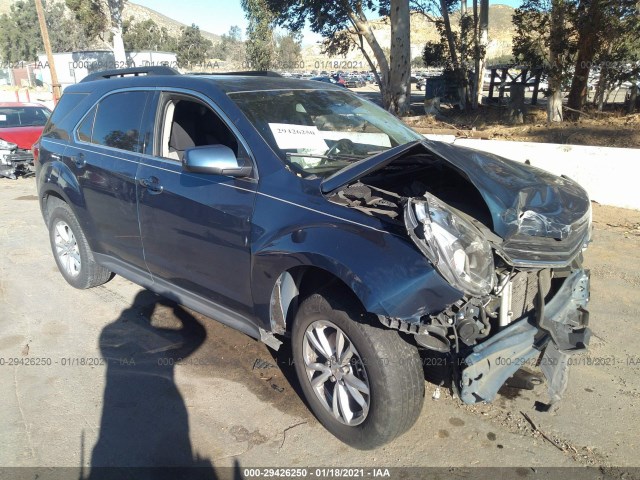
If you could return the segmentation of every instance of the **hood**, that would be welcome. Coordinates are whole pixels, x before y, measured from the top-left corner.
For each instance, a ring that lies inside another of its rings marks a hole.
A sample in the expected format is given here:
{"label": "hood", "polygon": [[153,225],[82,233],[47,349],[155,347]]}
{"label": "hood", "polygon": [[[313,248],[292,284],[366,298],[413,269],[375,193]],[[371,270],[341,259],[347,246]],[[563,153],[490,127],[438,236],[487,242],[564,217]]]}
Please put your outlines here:
{"label": "hood", "polygon": [[488,206],[492,216],[494,232],[506,239],[518,234],[562,240],[571,234],[571,225],[580,220],[590,211],[590,202],[586,191],[572,180],[564,177],[558,177],[538,168],[512,161],[492,154],[471,149],[437,142],[428,142],[429,150],[437,154],[464,174],[473,185],[478,189]]}
{"label": "hood", "polygon": [[398,158],[418,153],[430,153],[458,171],[478,190],[490,210],[493,230],[502,240],[499,251],[511,262],[520,265],[533,265],[557,263],[566,263],[578,253],[587,237],[591,220],[590,202],[586,191],[571,179],[555,176],[545,171],[488,153],[444,143],[424,140],[396,147],[342,169],[322,182],[321,188],[324,194],[351,183],[386,166]]}
{"label": "hood", "polygon": [[20,127],[0,128],[0,139],[17,144],[20,149],[30,150],[35,142],[36,142],[42,133],[44,126],[24,126]]}

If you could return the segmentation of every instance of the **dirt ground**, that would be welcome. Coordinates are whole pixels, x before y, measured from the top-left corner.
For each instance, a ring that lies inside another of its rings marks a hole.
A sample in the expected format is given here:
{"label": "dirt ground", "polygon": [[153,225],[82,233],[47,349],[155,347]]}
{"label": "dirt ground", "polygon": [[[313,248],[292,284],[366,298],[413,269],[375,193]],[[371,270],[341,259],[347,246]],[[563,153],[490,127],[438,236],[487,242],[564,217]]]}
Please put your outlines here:
{"label": "dirt ground", "polygon": [[[448,104],[441,105],[439,114],[432,116],[424,116],[424,91],[418,91],[414,85],[411,98],[411,116],[401,119],[408,125],[423,134],[443,134],[474,138],[549,143],[631,148],[640,148],[640,113],[626,114],[624,104],[618,103],[606,106],[603,112],[598,112],[591,106],[586,107],[584,114],[579,121],[565,121],[559,124],[548,124],[543,97],[537,106],[527,105],[522,124],[512,126],[507,117],[507,105],[481,105],[478,109],[462,112]],[[359,94],[380,105],[381,101],[378,87],[374,84],[354,90]]]}
{"label": "dirt ground", "polygon": [[[593,332],[589,352],[575,357],[566,397],[556,410],[544,413],[534,410],[534,401],[546,401],[545,385],[522,391],[504,386],[494,403],[467,406],[454,397],[430,362],[425,361],[426,393],[425,406],[414,428],[390,444],[368,453],[351,449],[335,439],[312,416],[299,395],[288,349],[272,352],[265,345],[190,310],[172,304],[119,277],[102,286],[81,292],[66,285],[56,268],[36,200],[34,179],[0,180],[0,377],[0,478],[17,478],[15,467],[47,467],[37,478],[50,478],[56,467],[66,467],[61,478],[83,478],[90,468],[102,465],[164,465],[168,457],[178,455],[183,465],[198,466],[215,478],[232,468],[265,467],[403,467],[393,471],[392,478],[549,478],[640,479],[639,460],[640,354],[638,347],[640,304],[640,212],[594,205],[594,241],[587,251],[586,264],[592,275],[591,325]],[[512,467],[511,474],[477,467]],[[563,467],[548,477],[545,469]],[[566,468],[596,466],[595,470]],[[31,474],[32,468],[18,471]]]}
{"label": "dirt ground", "polygon": [[545,107],[530,107],[524,118],[524,123],[519,125],[510,125],[506,118],[506,107],[492,106],[481,106],[477,111],[461,112],[451,108],[443,107],[442,113],[435,117],[423,116],[412,117],[404,121],[421,133],[436,133],[445,132],[461,137],[566,144],[632,148],[640,148],[640,113],[626,115],[621,107],[600,113],[591,110],[578,122],[566,121],[556,125],[547,124]]}

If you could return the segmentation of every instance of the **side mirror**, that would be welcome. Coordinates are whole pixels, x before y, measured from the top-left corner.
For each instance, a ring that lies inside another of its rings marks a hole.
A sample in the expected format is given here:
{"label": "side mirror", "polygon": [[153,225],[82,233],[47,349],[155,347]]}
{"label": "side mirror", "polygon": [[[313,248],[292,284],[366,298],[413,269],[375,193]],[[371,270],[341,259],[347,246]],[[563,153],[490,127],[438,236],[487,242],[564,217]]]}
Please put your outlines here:
{"label": "side mirror", "polygon": [[210,145],[185,149],[182,163],[184,170],[197,173],[204,173],[229,176],[234,177],[247,177],[251,175],[252,171],[252,166],[241,166],[232,150],[228,147],[223,145]]}

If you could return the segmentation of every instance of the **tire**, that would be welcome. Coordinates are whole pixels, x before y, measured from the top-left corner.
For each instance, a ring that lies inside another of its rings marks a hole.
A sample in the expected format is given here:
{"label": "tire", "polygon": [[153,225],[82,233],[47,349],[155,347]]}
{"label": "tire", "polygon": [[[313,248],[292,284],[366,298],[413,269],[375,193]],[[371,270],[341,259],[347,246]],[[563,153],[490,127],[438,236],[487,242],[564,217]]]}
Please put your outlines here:
{"label": "tire", "polygon": [[68,205],[63,202],[57,202],[50,212],[48,222],[50,242],[54,257],[61,274],[70,285],[79,289],[86,289],[106,283],[112,276],[111,272],[96,263],[85,236],[74,214]]}
{"label": "tire", "polygon": [[[317,418],[332,434],[345,443],[357,449],[366,450],[386,444],[406,431],[414,424],[420,413],[424,402],[424,374],[417,348],[402,339],[397,331],[386,329],[373,323],[356,306],[342,305],[335,300],[337,295],[327,296],[313,294],[302,302],[296,315],[292,329],[292,350],[296,373],[302,390],[312,411]],[[341,334],[343,338],[342,355],[335,355]],[[332,349],[334,359],[327,359],[328,349]],[[354,349],[349,361],[345,361],[349,355],[349,345]],[[319,382],[314,388],[311,380]],[[332,395],[339,388],[338,396]]]}

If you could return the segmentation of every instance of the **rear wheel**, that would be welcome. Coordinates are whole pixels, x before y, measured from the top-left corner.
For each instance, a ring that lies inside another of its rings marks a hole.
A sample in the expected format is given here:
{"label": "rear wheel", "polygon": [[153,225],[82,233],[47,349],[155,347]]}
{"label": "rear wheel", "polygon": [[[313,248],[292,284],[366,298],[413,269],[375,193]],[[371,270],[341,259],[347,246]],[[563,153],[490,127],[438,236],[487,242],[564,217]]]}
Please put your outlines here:
{"label": "rear wheel", "polygon": [[76,288],[83,289],[94,287],[107,282],[112,276],[111,272],[96,263],[85,236],[74,214],[67,204],[58,201],[49,214],[49,230],[51,247],[58,267],[62,275],[69,284]]}
{"label": "rear wheel", "polygon": [[296,372],[306,399],[317,418],[332,434],[351,446],[361,449],[371,449],[389,442],[410,428],[420,414],[424,398],[424,376],[417,348],[401,338],[398,332],[368,322],[356,306],[344,306],[327,296],[315,294],[302,301],[296,316],[292,334],[292,348]]}

